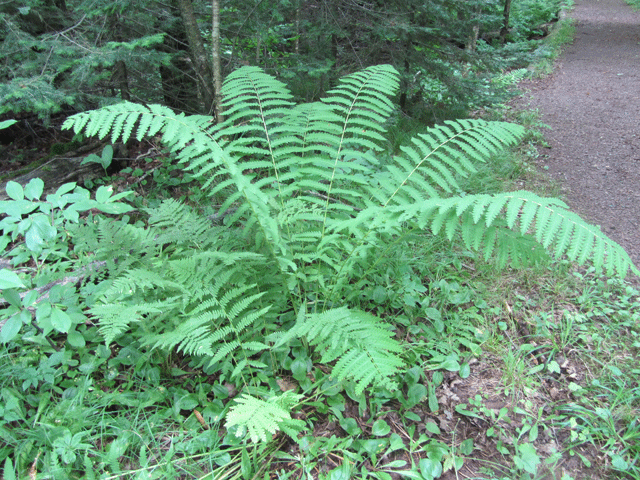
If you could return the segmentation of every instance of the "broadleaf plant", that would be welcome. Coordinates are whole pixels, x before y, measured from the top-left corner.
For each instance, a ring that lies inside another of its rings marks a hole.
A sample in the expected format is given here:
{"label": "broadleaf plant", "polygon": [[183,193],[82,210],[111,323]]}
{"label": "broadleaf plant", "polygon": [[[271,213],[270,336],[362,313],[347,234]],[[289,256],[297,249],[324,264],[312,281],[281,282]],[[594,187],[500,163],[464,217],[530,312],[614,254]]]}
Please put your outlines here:
{"label": "broadleaf plant", "polygon": [[[582,263],[588,260],[612,274],[640,273],[622,248],[572,212],[559,200],[545,199],[526,191],[477,196],[463,191],[458,180],[474,173],[479,162],[518,142],[525,130],[515,124],[477,120],[450,121],[429,129],[390,158],[385,157],[385,126],[395,110],[391,100],[399,86],[399,76],[392,66],[379,65],[345,77],[323,101],[296,106],[286,86],[256,67],[243,67],[228,77],[222,90],[225,121],[217,126],[209,116],[185,116],[162,106],[125,103],[71,116],[64,125],[78,133],[124,142],[133,137],[158,136],[220,208],[209,217],[171,199],[146,211],[148,224],[105,219],[77,228],[76,237],[90,240],[75,245],[78,252],[91,252],[95,260],[108,263],[100,296],[90,309],[109,343],[127,334],[127,341],[165,351],[180,350],[207,373],[219,375],[221,380],[254,387],[261,384],[259,371],[276,368],[268,352],[302,339],[318,351],[317,362],[334,364],[333,377],[353,383],[358,394],[371,385],[390,386],[404,365],[402,348],[386,321],[366,311],[358,301],[359,285],[400,238],[412,234],[460,236],[468,248],[480,250],[503,265],[518,266],[551,253]],[[254,440],[263,439],[288,417],[268,402],[244,396],[234,408],[229,425],[245,425]],[[252,420],[260,409],[267,409],[273,419],[262,425]]]}

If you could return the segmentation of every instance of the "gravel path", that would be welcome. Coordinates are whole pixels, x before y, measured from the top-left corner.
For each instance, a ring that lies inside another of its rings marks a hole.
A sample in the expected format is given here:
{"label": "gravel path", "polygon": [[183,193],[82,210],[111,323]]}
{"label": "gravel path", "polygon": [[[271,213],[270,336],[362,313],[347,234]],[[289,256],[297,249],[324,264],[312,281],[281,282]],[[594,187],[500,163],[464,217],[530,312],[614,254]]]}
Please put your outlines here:
{"label": "gravel path", "polygon": [[567,203],[587,220],[602,227],[603,231],[625,248],[636,265],[640,267],[640,13],[633,10],[622,0],[576,0],[576,7],[569,15],[576,20],[575,41],[566,47],[552,76],[529,84],[532,93],[531,107],[540,109],[542,121],[553,128],[545,135],[551,147],[543,153],[548,155],[544,161],[550,175],[563,185]]}

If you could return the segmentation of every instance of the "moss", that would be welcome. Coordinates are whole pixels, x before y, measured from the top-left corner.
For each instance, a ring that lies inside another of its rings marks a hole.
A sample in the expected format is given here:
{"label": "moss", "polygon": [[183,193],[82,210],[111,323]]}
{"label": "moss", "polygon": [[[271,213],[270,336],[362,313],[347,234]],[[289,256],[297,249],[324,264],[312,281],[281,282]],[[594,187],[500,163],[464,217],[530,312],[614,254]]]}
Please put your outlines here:
{"label": "moss", "polygon": [[77,141],[72,141],[65,143],[59,143],[53,144],[50,148],[50,155],[53,156],[62,155],[70,151],[73,151],[81,146],[81,142]]}

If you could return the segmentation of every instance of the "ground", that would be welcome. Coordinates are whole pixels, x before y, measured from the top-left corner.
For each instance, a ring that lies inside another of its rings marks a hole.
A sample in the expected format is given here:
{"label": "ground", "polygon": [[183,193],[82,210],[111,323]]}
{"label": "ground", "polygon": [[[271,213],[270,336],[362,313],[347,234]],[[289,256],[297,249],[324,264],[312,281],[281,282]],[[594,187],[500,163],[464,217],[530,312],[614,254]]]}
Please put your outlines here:
{"label": "ground", "polygon": [[605,233],[624,247],[636,265],[640,265],[640,83],[640,12],[634,11],[622,0],[576,0],[575,8],[569,15],[576,20],[575,41],[566,47],[552,75],[542,79],[526,82],[522,85],[529,93],[520,101],[540,110],[543,122],[552,128],[544,133],[551,148],[544,150],[540,165],[562,185],[567,203],[591,223],[599,225]]}

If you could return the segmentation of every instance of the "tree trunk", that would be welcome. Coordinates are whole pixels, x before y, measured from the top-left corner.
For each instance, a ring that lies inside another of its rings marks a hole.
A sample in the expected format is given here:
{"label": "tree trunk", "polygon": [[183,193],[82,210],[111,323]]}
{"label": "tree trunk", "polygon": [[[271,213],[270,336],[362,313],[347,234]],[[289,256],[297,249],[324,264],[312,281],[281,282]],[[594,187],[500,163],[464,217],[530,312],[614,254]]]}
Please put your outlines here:
{"label": "tree trunk", "polygon": [[296,5],[295,16],[295,30],[294,53],[299,56],[300,36],[300,24],[301,8],[299,0]]}
{"label": "tree trunk", "polygon": [[219,0],[212,0],[212,8],[213,12],[212,19],[212,42],[213,50],[212,54],[213,66],[213,77],[215,89],[214,96],[214,110],[216,122],[220,123],[224,120],[221,111],[221,100],[222,74],[221,67],[220,44],[220,5]]}
{"label": "tree trunk", "polygon": [[126,64],[123,60],[119,60],[114,66],[114,71],[112,79],[117,88],[119,88],[122,100],[130,101],[129,85],[128,78],[128,74]]}
{"label": "tree trunk", "polygon": [[509,30],[510,10],[511,4],[511,0],[505,0],[503,15],[503,25],[500,32],[500,40],[502,44],[506,43],[506,36]]}
{"label": "tree trunk", "polygon": [[467,52],[468,51],[475,52],[476,48],[476,46],[479,34],[480,27],[479,25],[475,25],[472,27],[472,31],[471,35],[469,35],[466,47]]}
{"label": "tree trunk", "polygon": [[201,111],[209,114],[213,113],[214,105],[214,98],[213,77],[212,70],[209,59],[205,52],[204,43],[199,29],[191,0],[178,0],[178,6],[180,11],[189,45],[192,60],[198,84],[198,92]]}
{"label": "tree trunk", "polygon": [[[480,27],[479,23],[475,23],[472,27],[471,34],[468,36],[467,41],[464,49],[471,52],[475,52],[476,48],[477,41],[479,36]],[[476,6],[471,13],[472,18],[469,20],[472,22],[478,18],[481,14],[481,10],[480,6]]]}

